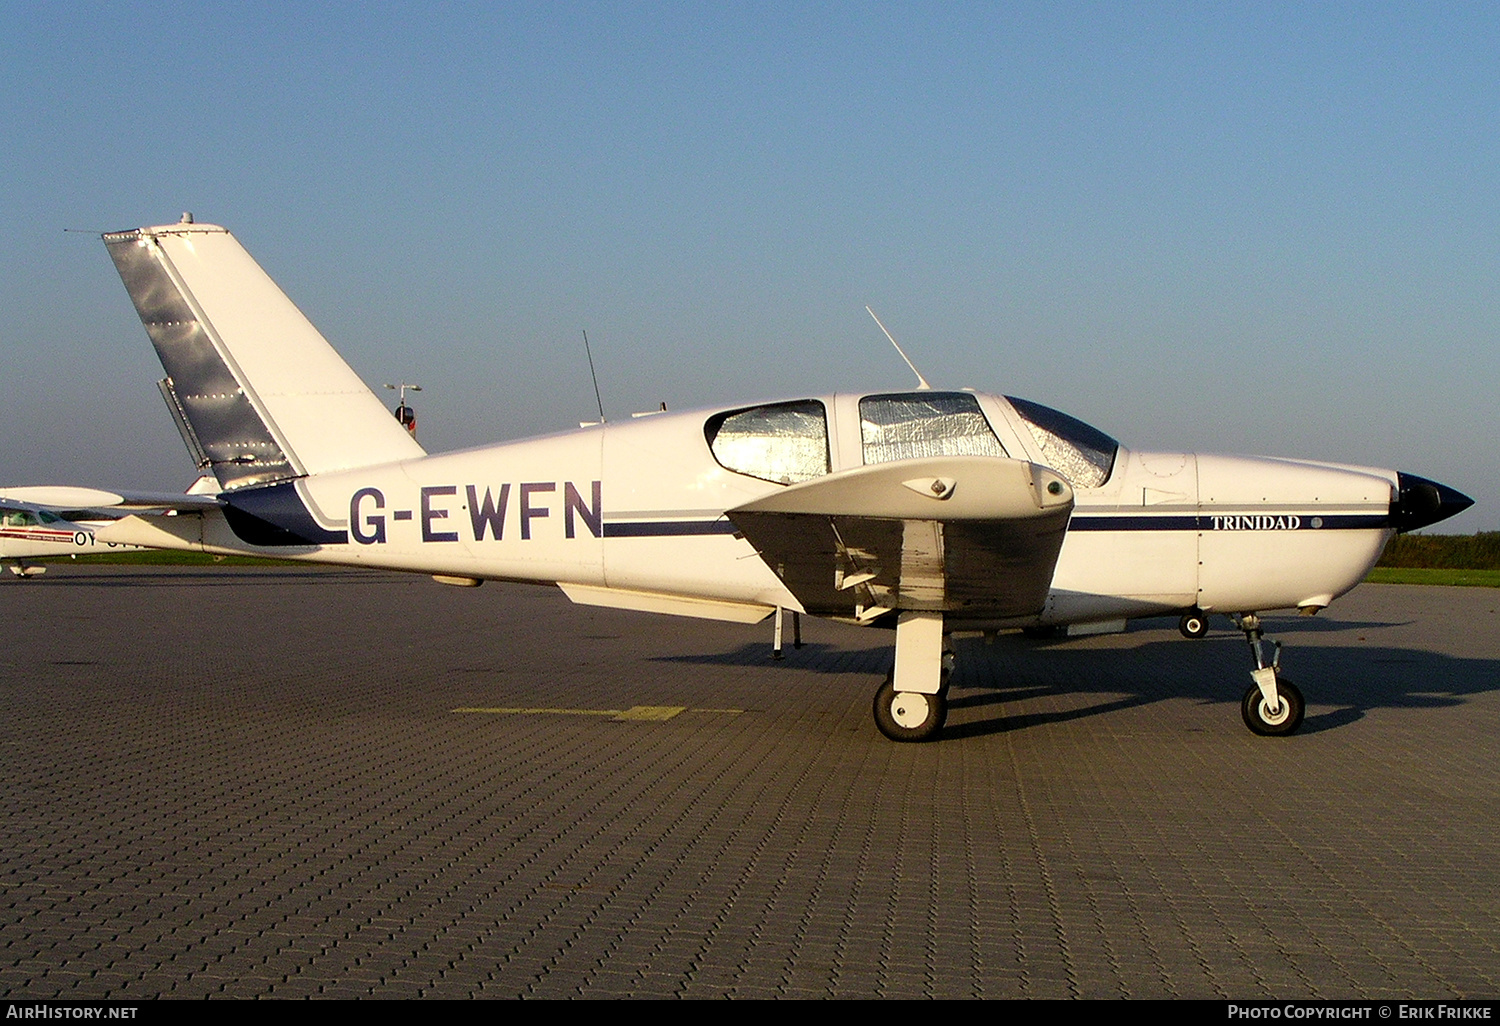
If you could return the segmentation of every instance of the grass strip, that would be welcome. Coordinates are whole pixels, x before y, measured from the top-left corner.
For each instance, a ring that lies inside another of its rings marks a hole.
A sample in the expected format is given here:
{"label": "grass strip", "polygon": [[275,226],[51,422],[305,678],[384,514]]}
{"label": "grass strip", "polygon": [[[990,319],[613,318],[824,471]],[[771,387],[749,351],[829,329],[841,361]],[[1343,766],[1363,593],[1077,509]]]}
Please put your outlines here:
{"label": "grass strip", "polygon": [[1365,579],[1372,583],[1482,587],[1500,587],[1500,570],[1476,570],[1429,568],[1401,568],[1376,566]]}

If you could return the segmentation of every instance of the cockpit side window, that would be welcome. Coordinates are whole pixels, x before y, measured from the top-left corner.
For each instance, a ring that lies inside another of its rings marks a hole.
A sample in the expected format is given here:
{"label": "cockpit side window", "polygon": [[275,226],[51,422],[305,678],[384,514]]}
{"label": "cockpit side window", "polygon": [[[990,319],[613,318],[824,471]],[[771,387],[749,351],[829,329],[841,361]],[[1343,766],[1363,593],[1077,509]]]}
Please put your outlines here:
{"label": "cockpit side window", "polygon": [[1102,486],[1110,477],[1119,446],[1117,441],[1100,431],[1066,414],[1030,401],[1007,396],[1008,400],[1030,430],[1048,465],[1069,479],[1075,487],[1089,488]]}
{"label": "cockpit side window", "polygon": [[867,396],[859,402],[864,462],[870,464],[917,458],[944,456],[1003,456],[1007,455],[981,411],[976,398],[969,393],[921,392]]}
{"label": "cockpit side window", "polygon": [[780,484],[793,484],[829,474],[830,468],[826,409],[821,401],[803,400],[754,407],[715,415],[705,424],[705,435],[714,458],[728,470]]}

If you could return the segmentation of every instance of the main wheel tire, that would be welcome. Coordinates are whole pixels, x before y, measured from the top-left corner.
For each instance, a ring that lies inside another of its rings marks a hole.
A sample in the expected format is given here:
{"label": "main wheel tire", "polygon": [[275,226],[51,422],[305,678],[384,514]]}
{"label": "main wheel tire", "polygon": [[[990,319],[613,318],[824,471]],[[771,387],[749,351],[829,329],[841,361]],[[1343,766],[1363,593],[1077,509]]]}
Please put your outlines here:
{"label": "main wheel tire", "polygon": [[1259,687],[1252,685],[1245,694],[1242,703],[1242,713],[1245,724],[1253,733],[1263,736],[1283,736],[1293,734],[1302,723],[1305,709],[1303,695],[1289,679],[1278,677],[1277,686],[1280,708],[1273,712],[1269,710]]}
{"label": "main wheel tire", "polygon": [[1197,639],[1206,636],[1209,628],[1207,614],[1196,609],[1183,615],[1179,622],[1179,630],[1184,637],[1191,639]]}
{"label": "main wheel tire", "polygon": [[893,684],[893,676],[888,676],[876,693],[873,707],[874,719],[879,730],[890,740],[902,742],[917,742],[929,740],[938,734],[946,721],[946,696],[942,694],[923,694],[907,692],[895,692]]}

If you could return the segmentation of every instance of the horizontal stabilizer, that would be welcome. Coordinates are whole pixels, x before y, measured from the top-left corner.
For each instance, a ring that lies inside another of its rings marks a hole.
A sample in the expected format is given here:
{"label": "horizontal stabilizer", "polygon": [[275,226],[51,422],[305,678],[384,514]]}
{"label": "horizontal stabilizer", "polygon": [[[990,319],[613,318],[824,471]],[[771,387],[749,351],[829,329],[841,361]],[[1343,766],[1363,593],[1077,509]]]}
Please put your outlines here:
{"label": "horizontal stabilizer", "polygon": [[0,490],[0,500],[54,509],[118,509],[122,511],[186,511],[218,508],[222,503],[215,496],[200,494],[144,492],[118,492],[92,488],[71,486],[27,486]]}

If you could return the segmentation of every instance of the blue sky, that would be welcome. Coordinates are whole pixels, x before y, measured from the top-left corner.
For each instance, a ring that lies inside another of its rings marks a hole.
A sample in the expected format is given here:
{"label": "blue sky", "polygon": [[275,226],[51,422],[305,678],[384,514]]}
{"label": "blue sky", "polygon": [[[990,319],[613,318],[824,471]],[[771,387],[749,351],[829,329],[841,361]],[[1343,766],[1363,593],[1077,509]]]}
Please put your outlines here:
{"label": "blue sky", "polygon": [[1500,457],[1496,450],[1500,247],[1500,12],[1481,4],[727,4],[173,5],[0,3],[0,214],[9,244],[0,258],[0,372],[11,426],[0,454],[0,482],[184,488],[193,473],[152,383],[162,372],[95,232],[175,220],[183,209],[230,228],[368,382],[419,381],[422,442],[433,451],[557,430],[596,415],[579,332],[588,329],[608,414],[911,383],[909,374],[862,309],[872,304],[934,385],[1017,393],[1065,409],[1137,447],[1302,456],[1411,470],[1465,490],[1479,503],[1445,528],[1500,530]]}

